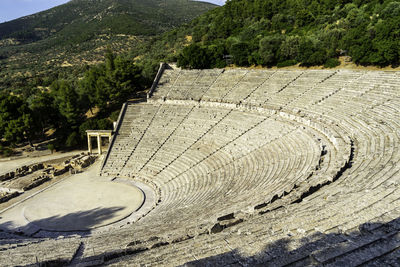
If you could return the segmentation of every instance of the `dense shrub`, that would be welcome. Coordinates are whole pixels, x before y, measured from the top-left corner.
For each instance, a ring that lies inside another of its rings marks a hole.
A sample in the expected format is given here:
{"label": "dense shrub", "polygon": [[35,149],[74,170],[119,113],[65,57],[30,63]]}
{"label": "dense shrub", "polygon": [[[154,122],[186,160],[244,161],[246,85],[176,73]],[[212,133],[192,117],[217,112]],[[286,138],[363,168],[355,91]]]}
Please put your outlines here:
{"label": "dense shrub", "polygon": [[65,145],[66,147],[71,148],[75,147],[80,143],[80,139],[78,133],[76,132],[72,132],[68,137],[66,140]]}
{"label": "dense shrub", "polygon": [[327,60],[324,65],[325,68],[333,68],[339,66],[341,64],[339,60],[335,58],[331,58]]}
{"label": "dense shrub", "polygon": [[120,112],[120,110],[115,110],[117,111],[112,112],[110,116],[111,121],[116,122],[118,119]]}
{"label": "dense shrub", "polygon": [[223,58],[225,50],[223,44],[214,44],[207,46],[201,46],[197,44],[192,44],[184,48],[178,56],[177,61],[178,66],[181,67],[193,69],[201,69],[217,67],[217,68],[221,68],[225,66],[225,62]]}
{"label": "dense shrub", "polygon": [[277,65],[278,68],[286,67],[288,66],[292,66],[297,64],[297,61],[295,60],[285,60],[287,61],[279,62]]}
{"label": "dense shrub", "polygon": [[230,53],[233,57],[233,60],[236,65],[241,66],[248,66],[249,64],[249,57],[251,54],[250,47],[248,43],[244,42],[240,42],[232,45],[230,49]]}
{"label": "dense shrub", "polygon": [[50,142],[47,146],[47,149],[51,151],[52,154],[55,150],[55,145],[51,143]]}
{"label": "dense shrub", "polygon": [[279,50],[281,45],[284,39],[285,38],[280,35],[274,35],[270,36],[267,36],[260,40],[259,49],[259,53],[262,60],[262,65],[272,66],[277,64],[280,55]]}
{"label": "dense shrub", "polygon": [[9,157],[13,154],[13,150],[9,147],[6,147],[0,144],[0,154],[4,157]]}
{"label": "dense shrub", "polygon": [[179,67],[184,67],[194,69],[200,69],[209,68],[211,65],[211,61],[208,52],[207,48],[205,48],[197,44],[193,44],[188,46],[183,49],[181,54],[178,56],[178,60],[177,62]]}

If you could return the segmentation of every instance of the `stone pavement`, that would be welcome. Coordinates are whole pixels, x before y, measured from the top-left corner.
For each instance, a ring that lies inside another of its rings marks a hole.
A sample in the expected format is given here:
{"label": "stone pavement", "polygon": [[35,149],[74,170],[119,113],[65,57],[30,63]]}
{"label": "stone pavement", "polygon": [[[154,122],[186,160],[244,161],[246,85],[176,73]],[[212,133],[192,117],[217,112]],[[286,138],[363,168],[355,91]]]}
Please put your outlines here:
{"label": "stone pavement", "polygon": [[144,200],[143,192],[135,186],[121,183],[113,182],[108,178],[100,177],[96,175],[100,163],[96,163],[85,172],[67,178],[38,194],[1,214],[0,227],[8,231],[19,231],[29,233],[40,230],[63,232],[64,231],[86,231],[114,223],[128,217],[140,207]]}

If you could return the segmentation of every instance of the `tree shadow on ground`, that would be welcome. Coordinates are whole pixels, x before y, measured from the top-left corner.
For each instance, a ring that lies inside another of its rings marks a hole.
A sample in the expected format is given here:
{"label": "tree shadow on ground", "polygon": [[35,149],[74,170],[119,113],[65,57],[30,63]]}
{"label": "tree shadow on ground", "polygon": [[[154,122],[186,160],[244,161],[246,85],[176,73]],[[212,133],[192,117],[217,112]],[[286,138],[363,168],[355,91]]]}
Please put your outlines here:
{"label": "tree shadow on ground", "polygon": [[[237,241],[243,243],[244,247],[220,254],[189,262],[182,266],[289,266],[357,266],[361,265],[376,266],[400,266],[400,217],[386,223],[374,222],[368,222],[360,225],[354,229],[346,232],[336,231],[326,234],[318,232],[310,234],[296,235],[289,236],[268,244],[268,236],[255,235],[253,240],[250,235],[242,236],[234,232],[228,236],[237,235]],[[110,247],[107,253],[97,253],[85,258],[79,258],[79,263],[111,264],[116,263],[122,265],[127,262],[135,262],[135,266],[141,264],[135,260],[135,256],[152,255],[172,255],[178,253],[177,249],[188,249],[192,255],[200,257],[209,250],[201,251],[202,246],[196,246],[195,238],[192,242],[186,239],[181,239],[185,247],[179,247],[179,242],[170,242],[156,237],[141,243],[145,240],[135,240],[132,236],[132,242],[123,249],[114,249]],[[71,263],[60,257],[58,260],[44,261],[38,262],[37,266],[54,266],[67,265]],[[209,244],[214,240],[219,244],[221,240],[225,240],[228,228],[217,234],[209,234]],[[103,213],[96,209],[88,212],[82,212],[77,216],[95,216],[99,221],[105,218]],[[54,223],[65,218],[50,218]],[[244,252],[252,250],[248,248],[254,248],[254,253]],[[198,247],[198,251],[192,249]],[[117,234],[114,239],[118,240]],[[163,264],[161,260],[158,264]]]}
{"label": "tree shadow on ground", "polygon": [[400,266],[400,219],[398,218],[387,223],[364,223],[357,228],[347,232],[336,232],[325,234],[318,232],[301,238],[291,237],[284,238],[274,242],[266,246],[254,255],[246,256],[240,249],[235,249],[230,252],[186,263],[184,266],[192,267],[203,266],[312,266],[316,265],[323,266],[357,266],[361,265],[378,266]]}
{"label": "tree shadow on ground", "polygon": [[[99,208],[67,214],[63,216],[52,216],[50,217],[32,221],[28,221],[26,225],[21,226],[17,225],[12,221],[7,221],[0,224],[0,229],[2,229],[3,233],[10,236],[15,235],[16,238],[25,236],[26,237],[34,236],[56,238],[60,236],[69,236],[74,235],[85,236],[90,234],[93,229],[116,216],[117,213],[125,209],[124,207],[113,207],[109,208]],[[14,239],[0,238],[0,244],[11,244],[17,240]]]}
{"label": "tree shadow on ground", "polygon": [[[268,236],[255,236],[253,240],[248,236],[241,238],[239,234],[237,241],[244,245],[244,247],[220,254],[189,262],[183,265],[188,267],[219,266],[336,266],[358,266],[362,265],[375,266],[400,266],[400,217],[387,223],[369,222],[362,224],[350,231],[342,232],[338,231],[326,234],[318,232],[298,237],[294,235],[263,245],[269,242],[256,239],[268,239]],[[162,255],[180,254],[182,249],[187,250],[198,258],[202,257],[202,253],[210,253],[211,249],[200,250],[205,247],[196,245],[196,241],[190,242],[186,239],[182,239],[186,247],[179,247],[179,242],[170,242],[158,239],[155,243],[149,242],[144,245],[140,239],[132,242],[140,245],[128,245],[125,249],[113,250],[87,258],[80,259],[82,263],[98,260],[104,264],[118,264],[123,265],[134,262],[138,265],[142,264],[136,261],[135,257],[147,253],[147,255],[160,255],[157,259],[161,259]],[[211,234],[208,243],[212,244],[214,239],[218,244],[224,239],[226,228],[222,233]],[[254,253],[247,253],[253,248]],[[167,264],[160,261],[156,264]],[[199,250],[193,250],[196,246]]]}

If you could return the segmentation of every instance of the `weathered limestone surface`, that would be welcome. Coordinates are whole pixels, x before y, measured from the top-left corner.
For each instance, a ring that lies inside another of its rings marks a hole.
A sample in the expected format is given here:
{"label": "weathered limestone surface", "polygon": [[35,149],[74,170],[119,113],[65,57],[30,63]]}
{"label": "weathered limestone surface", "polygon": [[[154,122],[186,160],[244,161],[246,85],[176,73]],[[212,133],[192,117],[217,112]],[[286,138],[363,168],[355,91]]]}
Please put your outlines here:
{"label": "weathered limestone surface", "polygon": [[0,176],[0,203],[8,202],[11,199],[19,196],[25,192],[41,185],[51,180],[56,177],[64,174],[68,172],[75,173],[87,167],[95,161],[96,157],[91,155],[82,154],[73,156],[71,159],[61,163],[56,163],[53,161],[49,161],[20,167],[12,171]]}
{"label": "weathered limestone surface", "polygon": [[[400,125],[400,74],[396,72],[332,70],[187,70],[165,68],[157,86],[147,104],[129,104],[106,161],[101,171],[101,175],[141,181],[149,185],[157,192],[157,203],[148,214],[133,224],[125,225],[121,228],[81,237],[30,239],[0,233],[1,250],[0,262],[7,262],[7,254],[17,255],[10,264],[18,265],[35,264],[35,256],[24,256],[28,250],[31,254],[47,252],[45,257],[40,257],[39,262],[44,263],[56,260],[73,264],[158,265],[215,266],[237,265],[298,266],[313,265],[356,266],[364,264],[375,266],[397,265],[400,260],[400,189],[400,155],[399,151]],[[47,251],[53,243],[54,249]]]}

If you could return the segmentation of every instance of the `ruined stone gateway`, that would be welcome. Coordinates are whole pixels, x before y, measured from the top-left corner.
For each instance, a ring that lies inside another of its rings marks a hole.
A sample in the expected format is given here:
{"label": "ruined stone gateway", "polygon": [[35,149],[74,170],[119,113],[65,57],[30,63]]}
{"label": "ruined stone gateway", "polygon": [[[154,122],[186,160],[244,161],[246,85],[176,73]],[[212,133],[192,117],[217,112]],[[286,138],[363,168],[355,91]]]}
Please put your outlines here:
{"label": "ruined stone gateway", "polygon": [[135,222],[82,236],[72,235],[61,238],[44,238],[20,237],[10,233],[0,232],[1,243],[0,262],[9,265],[24,265],[40,263],[68,264],[163,265],[213,266],[240,265],[296,266],[321,265],[353,266],[364,264],[375,266],[399,264],[400,258],[400,184],[399,144],[400,134],[400,72],[332,70],[247,70],[243,69],[183,70],[162,64],[146,104],[126,103],[122,109],[116,132],[100,170],[101,176],[122,178],[146,184],[154,194],[152,198],[146,200],[151,209]]}

